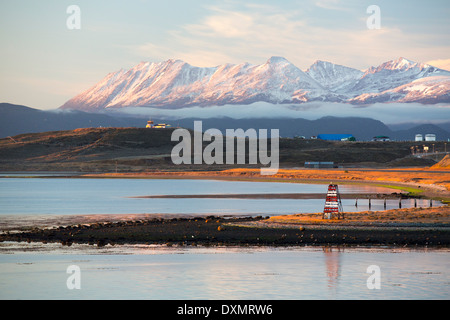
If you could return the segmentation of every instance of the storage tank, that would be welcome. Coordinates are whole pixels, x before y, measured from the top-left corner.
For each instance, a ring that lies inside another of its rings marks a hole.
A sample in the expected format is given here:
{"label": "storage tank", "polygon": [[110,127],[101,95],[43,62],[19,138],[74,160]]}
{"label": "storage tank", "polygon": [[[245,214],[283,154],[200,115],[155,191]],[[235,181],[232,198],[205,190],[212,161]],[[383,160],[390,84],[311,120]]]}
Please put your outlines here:
{"label": "storage tank", "polygon": [[434,134],[426,134],[425,137],[425,141],[436,141],[436,135]]}
{"label": "storage tank", "polygon": [[415,137],[415,141],[423,141],[423,137],[422,134],[416,134]]}

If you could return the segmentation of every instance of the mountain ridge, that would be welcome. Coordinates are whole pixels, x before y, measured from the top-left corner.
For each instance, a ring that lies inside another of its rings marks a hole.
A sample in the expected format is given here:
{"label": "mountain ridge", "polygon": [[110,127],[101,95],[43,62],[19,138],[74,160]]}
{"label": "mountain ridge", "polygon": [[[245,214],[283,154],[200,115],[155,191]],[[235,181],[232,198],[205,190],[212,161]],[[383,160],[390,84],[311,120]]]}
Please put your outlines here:
{"label": "mountain ridge", "polygon": [[[181,60],[171,59],[161,62],[142,62],[128,70],[123,69],[110,73],[95,85],[67,101],[59,109],[73,109],[92,112],[111,109],[135,107],[179,108],[197,106],[205,107],[229,104],[248,104],[261,101],[275,104],[292,103],[301,103],[315,101],[367,104],[378,102],[422,102],[431,103],[450,102],[450,72],[425,64],[412,61],[401,57],[384,63],[376,67],[370,67],[364,72],[353,68],[318,60],[304,72],[283,57],[273,56],[263,64],[255,65],[247,63],[235,64],[224,64],[213,67],[195,67]],[[407,85],[414,86],[413,82],[421,79],[433,80],[421,82],[420,86],[430,88],[430,92],[424,90],[412,95],[401,87]]]}

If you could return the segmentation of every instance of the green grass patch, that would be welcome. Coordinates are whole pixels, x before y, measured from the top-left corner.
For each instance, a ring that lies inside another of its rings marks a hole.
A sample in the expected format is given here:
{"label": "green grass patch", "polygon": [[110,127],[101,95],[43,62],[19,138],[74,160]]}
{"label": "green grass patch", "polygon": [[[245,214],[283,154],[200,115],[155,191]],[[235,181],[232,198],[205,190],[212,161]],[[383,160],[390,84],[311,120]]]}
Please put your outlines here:
{"label": "green grass patch", "polygon": [[409,193],[410,196],[420,196],[423,192],[423,190],[416,188],[404,186],[400,186],[383,184],[377,184],[374,186],[389,188],[399,190],[401,190]]}

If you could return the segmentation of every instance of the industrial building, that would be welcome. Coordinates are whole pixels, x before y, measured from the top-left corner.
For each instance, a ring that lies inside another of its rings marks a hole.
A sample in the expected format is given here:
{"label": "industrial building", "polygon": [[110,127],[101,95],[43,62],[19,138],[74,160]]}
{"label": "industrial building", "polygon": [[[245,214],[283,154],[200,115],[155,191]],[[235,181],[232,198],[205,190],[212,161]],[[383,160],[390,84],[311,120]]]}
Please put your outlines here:
{"label": "industrial building", "polygon": [[316,137],[321,140],[334,141],[354,141],[356,140],[353,135],[349,134],[320,134]]}
{"label": "industrial building", "polygon": [[415,137],[415,141],[436,141],[436,135],[434,134],[426,134],[424,135],[420,134],[416,134]]}
{"label": "industrial building", "polygon": [[307,168],[337,168],[337,165],[334,164],[334,162],[317,162],[307,161],[309,162],[305,162],[304,167]]}

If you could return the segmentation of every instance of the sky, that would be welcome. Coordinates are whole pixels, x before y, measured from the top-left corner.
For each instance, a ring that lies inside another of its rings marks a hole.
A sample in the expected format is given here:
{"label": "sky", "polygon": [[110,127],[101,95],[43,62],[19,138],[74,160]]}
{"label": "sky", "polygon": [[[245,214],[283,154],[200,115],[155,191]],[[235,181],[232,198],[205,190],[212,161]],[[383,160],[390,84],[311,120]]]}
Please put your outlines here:
{"label": "sky", "polygon": [[[386,0],[303,0],[263,1],[167,0],[163,1],[143,0],[1,0],[0,5],[0,35],[2,46],[0,53],[0,102],[7,102],[42,109],[56,109],[71,98],[95,84],[111,72],[132,67],[143,61],[158,62],[170,59],[181,59],[194,66],[209,67],[227,63],[241,63],[262,64],[272,56],[282,56],[304,71],[317,60],[323,60],[363,70],[400,57],[427,63],[450,70],[450,4],[449,0],[412,1]],[[79,7],[79,29],[68,28],[67,21],[74,21],[73,11],[66,12],[71,4]],[[374,19],[374,11],[366,11],[371,4],[379,7],[379,28],[369,28],[366,21]]]}

